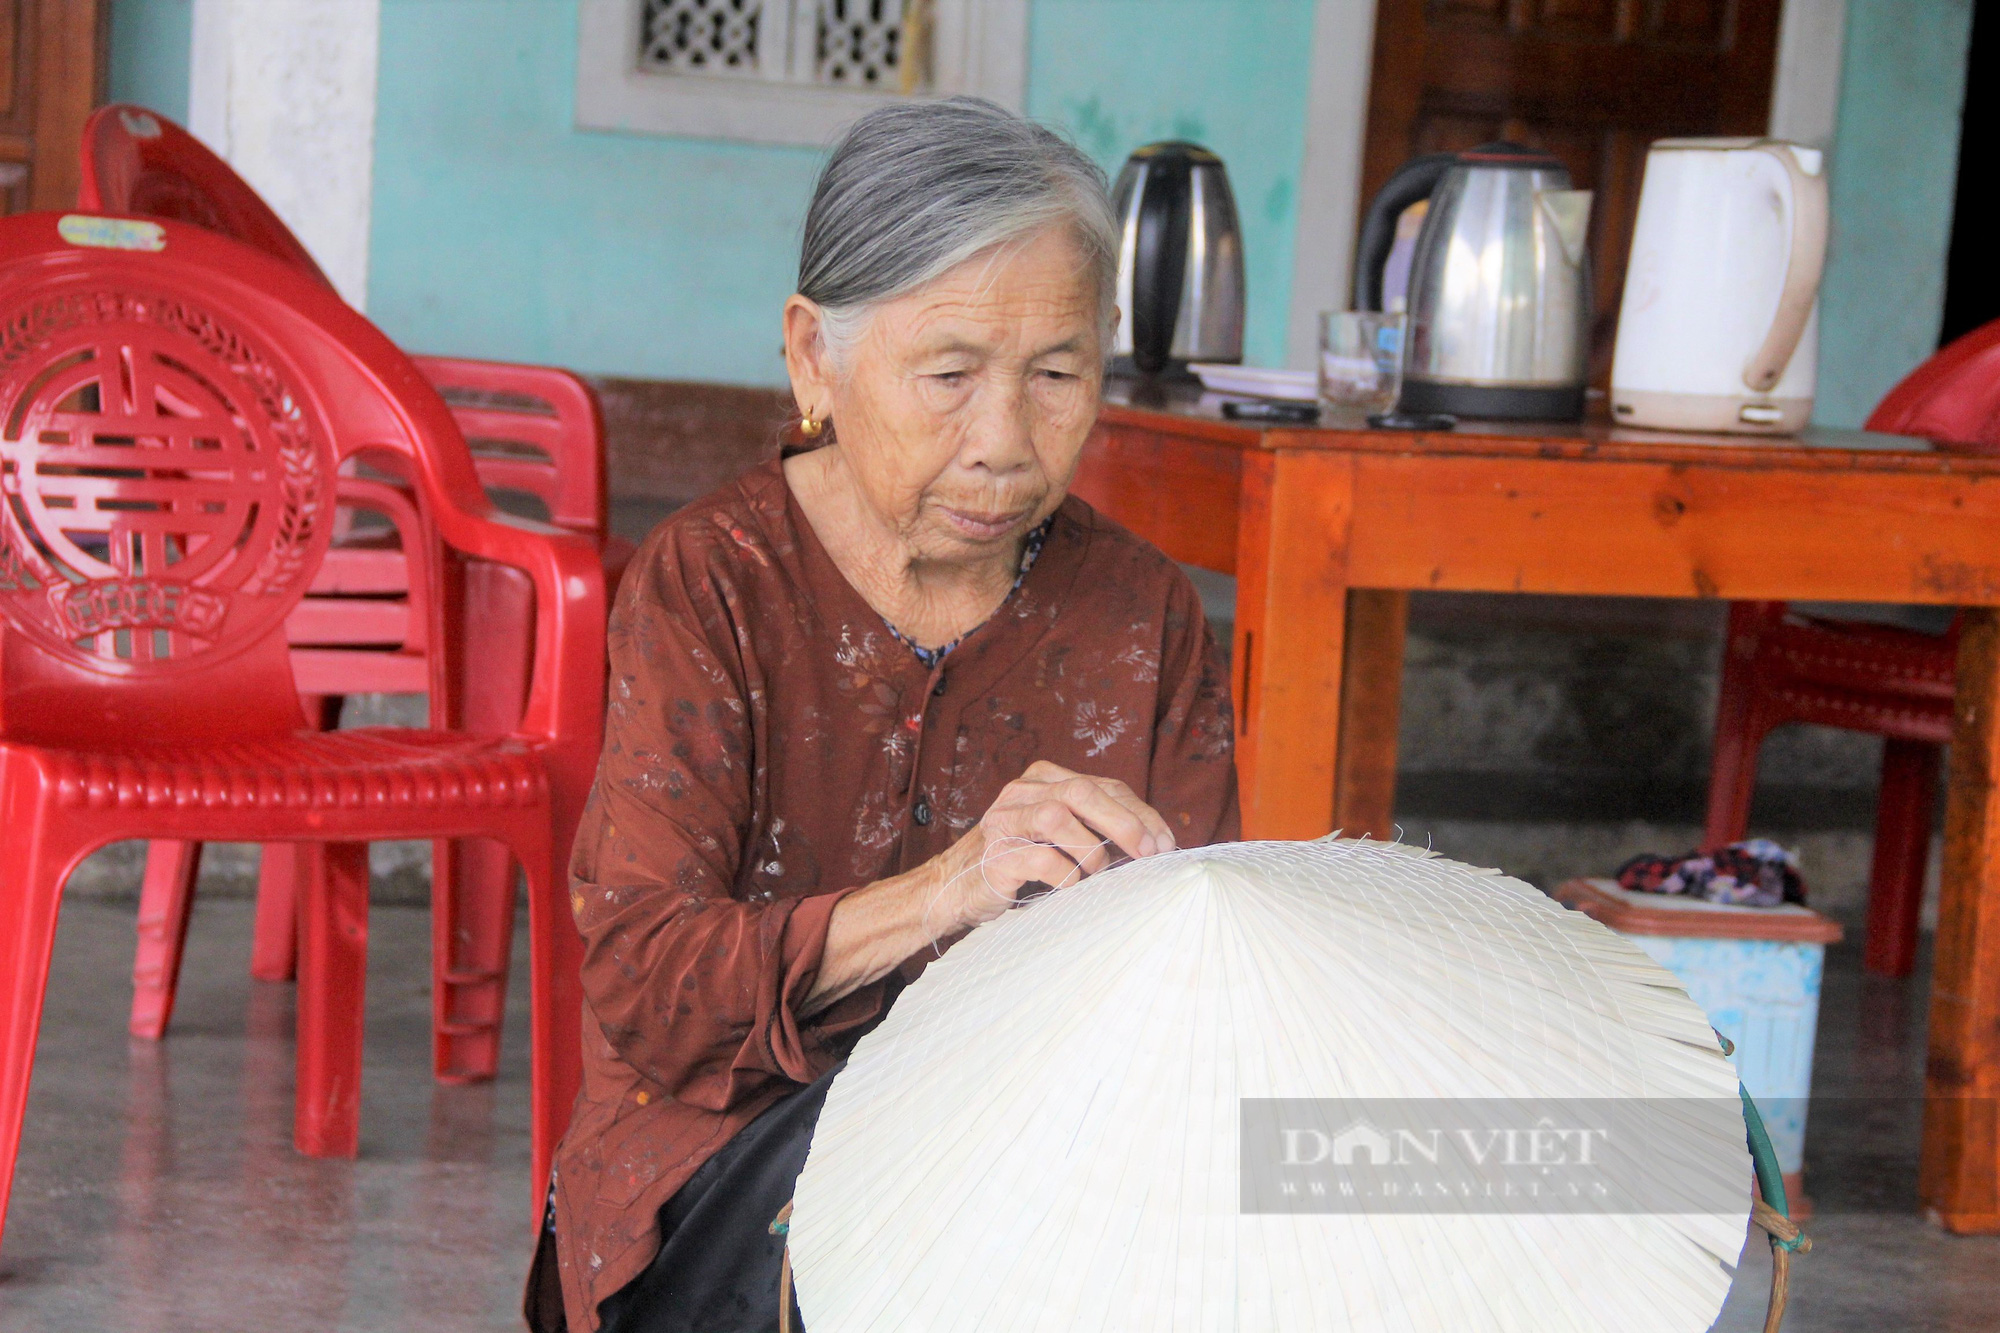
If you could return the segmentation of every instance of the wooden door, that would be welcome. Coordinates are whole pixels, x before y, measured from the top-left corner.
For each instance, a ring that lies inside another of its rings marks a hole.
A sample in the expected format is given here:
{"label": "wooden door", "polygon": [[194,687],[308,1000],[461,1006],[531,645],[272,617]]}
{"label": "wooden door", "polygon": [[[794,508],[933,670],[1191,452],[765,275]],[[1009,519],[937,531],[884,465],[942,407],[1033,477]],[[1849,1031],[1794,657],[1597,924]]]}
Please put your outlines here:
{"label": "wooden door", "polygon": [[82,126],[93,108],[104,100],[105,60],[109,0],[0,0],[0,212],[73,207],[76,199]]}
{"label": "wooden door", "polygon": [[1767,128],[1781,0],[1379,0],[1363,176],[1362,208],[1407,157],[1506,139],[1542,148],[1565,161],[1577,187],[1595,191],[1591,240],[1595,285],[1594,382],[1604,382],[1648,144],[1655,138],[1697,135],[1762,135]]}

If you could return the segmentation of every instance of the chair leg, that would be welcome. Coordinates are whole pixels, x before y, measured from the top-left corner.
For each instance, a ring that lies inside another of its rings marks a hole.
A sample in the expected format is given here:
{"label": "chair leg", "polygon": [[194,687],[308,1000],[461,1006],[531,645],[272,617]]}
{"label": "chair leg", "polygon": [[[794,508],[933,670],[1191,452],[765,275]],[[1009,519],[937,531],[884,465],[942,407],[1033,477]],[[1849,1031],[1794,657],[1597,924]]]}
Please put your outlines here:
{"label": "chair leg", "polygon": [[1759,753],[1763,739],[1773,727],[1753,706],[1746,707],[1740,721],[1719,717],[1712,763],[1708,802],[1702,845],[1711,849],[1742,840],[1746,835],[1756,782]]}
{"label": "chair leg", "polygon": [[1721,666],[1708,803],[1703,840],[1704,847],[1720,847],[1744,838],[1755,785],[1758,755],[1762,740],[1772,724],[1759,707],[1755,665],[1758,642],[1757,604],[1732,604]]}
{"label": "chair leg", "polygon": [[[298,902],[301,892],[303,869],[293,844],[265,844],[261,851],[251,966],[252,977],[258,981],[283,982],[295,979],[297,961]],[[301,709],[311,729],[324,732],[338,729],[344,695],[300,695]]]}
{"label": "chair leg", "polygon": [[459,1083],[489,1079],[496,1075],[511,952],[515,893],[514,859],[504,845],[481,839],[438,843],[434,855],[433,928],[433,1047],[435,1076],[440,1082]]}
{"label": "chair leg", "polygon": [[177,983],[202,852],[202,843],[154,839],[149,845],[137,922],[138,942],[133,975],[134,992],[128,1027],[131,1036],[154,1042],[163,1039],[175,1005]]}
{"label": "chair leg", "polygon": [[567,1128],[581,1084],[582,1002],[581,969],[584,948],[568,898],[567,881],[545,848],[521,853],[526,876],[530,923],[532,1218],[539,1227],[555,1151]]}
{"label": "chair leg", "polygon": [[300,844],[266,843],[261,847],[251,966],[252,977],[259,981],[282,982],[294,979],[297,965],[299,884],[304,871]]}
{"label": "chair leg", "polygon": [[295,1143],[300,1152],[312,1156],[354,1157],[357,1153],[367,946],[369,873],[366,843],[305,844],[300,851],[305,870],[300,932]]}
{"label": "chair leg", "polygon": [[[486,839],[436,844],[433,866],[433,1056],[435,1077],[441,1082],[456,1083],[491,1079],[497,1070],[512,940],[515,888],[514,858],[506,847]],[[487,628],[476,668],[466,661],[460,683],[462,727],[473,734],[504,735],[516,729],[524,710],[532,675],[534,597],[532,583],[517,570],[476,560],[465,568],[464,620]]]}
{"label": "chair leg", "polygon": [[1930,742],[1888,739],[1884,746],[1864,950],[1864,968],[1872,974],[1905,978],[1914,970],[1941,747]]}
{"label": "chair leg", "polygon": [[6,836],[0,838],[0,1236],[4,1236],[5,1219],[24,1118],[64,875],[68,861],[52,852],[31,818],[18,823],[10,816]]}

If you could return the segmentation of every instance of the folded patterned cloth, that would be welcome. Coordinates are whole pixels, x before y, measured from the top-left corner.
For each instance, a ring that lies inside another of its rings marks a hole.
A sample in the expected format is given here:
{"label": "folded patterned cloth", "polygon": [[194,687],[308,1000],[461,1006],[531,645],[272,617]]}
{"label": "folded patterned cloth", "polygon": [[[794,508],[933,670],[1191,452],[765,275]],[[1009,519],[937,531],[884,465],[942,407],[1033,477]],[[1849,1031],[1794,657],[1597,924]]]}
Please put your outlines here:
{"label": "folded patterned cloth", "polygon": [[1767,839],[1751,839],[1707,852],[1693,851],[1677,857],[1646,853],[1632,858],[1617,871],[1617,882],[1628,891],[1683,895],[1726,904],[1764,906],[1805,902],[1806,893],[1796,854]]}

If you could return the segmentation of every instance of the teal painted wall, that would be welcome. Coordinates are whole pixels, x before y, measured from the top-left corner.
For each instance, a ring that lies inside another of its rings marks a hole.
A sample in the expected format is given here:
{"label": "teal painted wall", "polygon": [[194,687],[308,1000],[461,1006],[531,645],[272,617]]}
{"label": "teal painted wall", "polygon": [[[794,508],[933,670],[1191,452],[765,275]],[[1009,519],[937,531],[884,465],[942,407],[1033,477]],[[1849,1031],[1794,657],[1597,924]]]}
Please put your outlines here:
{"label": "teal painted wall", "polygon": [[146,105],[176,120],[186,120],[189,88],[189,57],[192,23],[192,0],[113,0],[110,12],[108,79],[111,100]]}
{"label": "teal painted wall", "polygon": [[1821,346],[1815,419],[1827,425],[1858,426],[1888,389],[1935,350],[1941,325],[1972,7],[1971,0],[1850,0],[1836,135],[1829,168],[1832,225],[1827,269],[1822,289]]}
{"label": "teal painted wall", "polygon": [[1201,142],[1221,155],[1227,165],[1246,242],[1246,361],[1275,368],[1285,364],[1299,173],[1304,152],[1314,0],[1036,0],[1032,12],[1028,113],[1065,130],[1114,178],[1126,155],[1139,144],[1173,137]]}
{"label": "teal painted wall", "polygon": [[563,365],[591,373],[752,383],[781,383],[779,309],[793,287],[799,224],[819,158],[815,151],[574,130],[576,6],[568,0],[385,0],[382,11],[368,312],[396,341],[412,349]]}
{"label": "teal painted wall", "polygon": [[[819,152],[573,129],[576,8],[565,0],[482,0],[477,24],[455,0],[384,0],[368,311],[391,335],[412,348],[563,364],[592,373],[779,384],[778,312],[794,281],[798,229],[820,159]],[[1302,150],[1313,0],[1037,0],[1032,10],[1029,111],[1067,130],[1110,172],[1136,144],[1169,135],[1204,140],[1228,161],[1247,233],[1250,360],[1283,364],[1297,173]]]}

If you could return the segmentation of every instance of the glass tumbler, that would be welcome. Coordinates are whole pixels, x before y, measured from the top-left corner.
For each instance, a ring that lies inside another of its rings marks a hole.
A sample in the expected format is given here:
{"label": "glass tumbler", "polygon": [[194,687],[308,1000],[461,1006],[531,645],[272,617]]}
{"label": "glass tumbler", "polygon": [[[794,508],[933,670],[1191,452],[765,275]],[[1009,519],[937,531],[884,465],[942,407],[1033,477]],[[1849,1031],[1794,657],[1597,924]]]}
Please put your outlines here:
{"label": "glass tumbler", "polygon": [[1405,314],[1401,312],[1324,312],[1320,317],[1319,399],[1330,406],[1356,409],[1372,414],[1393,410],[1400,392]]}

